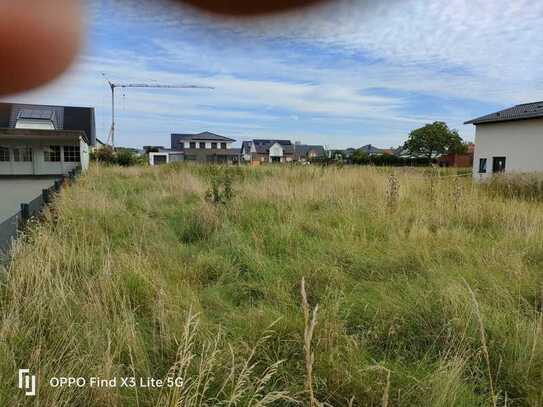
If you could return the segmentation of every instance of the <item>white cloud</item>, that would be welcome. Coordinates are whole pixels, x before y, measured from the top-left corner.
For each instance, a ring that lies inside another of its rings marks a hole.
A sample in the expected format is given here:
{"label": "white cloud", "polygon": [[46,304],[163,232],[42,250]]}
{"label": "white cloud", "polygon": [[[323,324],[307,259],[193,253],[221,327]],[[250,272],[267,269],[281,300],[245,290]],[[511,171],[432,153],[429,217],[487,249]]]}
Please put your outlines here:
{"label": "white cloud", "polygon": [[[399,144],[409,129],[431,120],[446,120],[456,127],[476,113],[459,106],[459,101],[467,100],[505,106],[517,102],[541,99],[543,69],[539,62],[543,48],[541,44],[543,3],[516,2],[451,0],[446,3],[417,0],[382,2],[338,1],[306,12],[251,21],[231,20],[219,22],[182,8],[168,9],[161,3],[146,13],[141,12],[141,2],[112,6],[110,0],[91,3],[91,13],[97,18],[94,29],[101,33],[108,29],[110,42],[107,48],[98,48],[89,42],[87,53],[65,78],[51,86],[19,96],[16,100],[58,104],[93,105],[97,107],[99,132],[105,133],[109,125],[109,92],[100,72],[106,72],[113,80],[170,83],[198,83],[216,86],[216,91],[128,90],[124,99],[119,92],[119,141],[132,145],[148,144],[149,136],[166,145],[169,132],[211,130],[241,137],[264,136],[288,137],[293,134],[305,141],[330,139],[339,144],[348,143]],[[435,106],[412,106],[413,101],[405,95],[431,95],[457,102],[440,107],[445,116],[427,112]],[[143,46],[125,45],[122,28],[139,26],[149,34],[149,38],[140,37]],[[473,129],[463,127],[462,132],[470,138]],[[391,92],[372,92],[377,87]],[[118,21],[117,33],[111,23]],[[282,45],[276,51],[274,42]]]}

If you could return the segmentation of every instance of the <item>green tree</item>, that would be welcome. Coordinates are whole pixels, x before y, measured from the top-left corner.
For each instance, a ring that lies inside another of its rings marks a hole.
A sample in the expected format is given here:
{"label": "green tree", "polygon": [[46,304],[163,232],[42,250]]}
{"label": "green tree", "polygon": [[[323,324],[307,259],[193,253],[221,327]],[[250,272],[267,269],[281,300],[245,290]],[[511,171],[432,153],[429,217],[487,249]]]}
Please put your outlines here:
{"label": "green tree", "polygon": [[365,151],[361,149],[356,149],[353,153],[351,158],[353,163],[356,164],[368,164],[370,161],[369,156]]}
{"label": "green tree", "polygon": [[411,132],[404,146],[412,155],[419,156],[423,156],[431,159],[439,154],[452,153],[460,153],[465,152],[466,148],[457,130],[450,130],[445,122],[437,121],[431,124],[428,124]]}

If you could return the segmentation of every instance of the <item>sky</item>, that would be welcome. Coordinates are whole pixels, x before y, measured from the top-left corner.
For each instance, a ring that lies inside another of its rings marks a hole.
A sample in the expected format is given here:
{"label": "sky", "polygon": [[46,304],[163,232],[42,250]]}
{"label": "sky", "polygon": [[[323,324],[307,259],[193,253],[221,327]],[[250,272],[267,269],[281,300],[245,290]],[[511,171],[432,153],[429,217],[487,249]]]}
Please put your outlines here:
{"label": "sky", "polygon": [[384,148],[401,146],[411,130],[437,120],[444,121],[466,140],[474,140],[474,128],[463,121],[521,103],[543,100],[543,24],[543,2],[487,0],[393,0],[389,1],[357,0],[340,0],[297,12],[256,19],[220,19],[162,0],[90,0],[85,3],[87,38],[78,60],[59,80],[39,89],[10,97],[8,101],[47,104],[96,107],[97,137],[105,141],[111,124],[110,90],[101,73],[116,83],[187,84],[210,86],[215,89],[129,89],[116,91],[117,145],[136,147],[147,145],[169,146],[171,133],[194,133],[209,131],[242,141],[257,138],[279,138],[336,148],[358,147],[368,144]]}

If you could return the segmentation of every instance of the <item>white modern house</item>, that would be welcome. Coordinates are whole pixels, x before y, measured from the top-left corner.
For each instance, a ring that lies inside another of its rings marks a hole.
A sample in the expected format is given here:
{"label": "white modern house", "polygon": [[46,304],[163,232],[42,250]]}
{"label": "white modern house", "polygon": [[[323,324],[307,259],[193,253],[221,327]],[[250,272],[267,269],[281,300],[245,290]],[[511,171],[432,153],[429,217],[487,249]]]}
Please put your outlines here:
{"label": "white modern house", "polygon": [[59,175],[66,174],[76,167],[80,167],[84,170],[88,168],[90,147],[95,141],[94,108],[85,108],[54,106],[0,103],[0,176],[20,176]]}
{"label": "white modern house", "polygon": [[290,140],[253,139],[253,140],[242,142],[241,155],[243,160],[256,165],[263,163],[283,163],[292,162],[294,159],[294,147]]}
{"label": "white modern house", "polygon": [[476,128],[473,174],[475,180],[483,180],[495,174],[505,172],[536,172],[543,171],[543,102],[533,102],[519,105],[465,122],[465,124],[474,124]]}

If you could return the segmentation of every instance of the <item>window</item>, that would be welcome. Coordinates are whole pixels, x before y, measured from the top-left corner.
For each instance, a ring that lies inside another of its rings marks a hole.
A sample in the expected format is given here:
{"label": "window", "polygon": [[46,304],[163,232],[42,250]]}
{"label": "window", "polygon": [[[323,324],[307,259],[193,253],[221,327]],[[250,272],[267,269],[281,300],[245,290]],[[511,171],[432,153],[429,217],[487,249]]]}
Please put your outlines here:
{"label": "window", "polygon": [[32,160],[32,148],[30,147],[19,147],[13,149],[14,161],[17,162],[31,162]]}
{"label": "window", "polygon": [[44,161],[49,162],[60,162],[61,160],[61,147],[52,145],[53,146],[46,147],[44,153]]}
{"label": "window", "polygon": [[80,162],[80,150],[79,146],[64,146],[64,161],[67,162]]}
{"label": "window", "polygon": [[205,142],[200,142],[199,144],[199,148],[201,149],[205,149]]}
{"label": "window", "polygon": [[506,158],[504,157],[493,157],[493,171],[494,173],[498,172],[502,172],[505,171],[506,162]]}
{"label": "window", "polygon": [[487,159],[485,158],[481,158],[479,162],[479,173],[486,173],[487,171]]}
{"label": "window", "polygon": [[219,144],[221,145],[221,149],[227,149],[227,145],[228,144],[224,143]]}
{"label": "window", "polygon": [[181,142],[178,142],[178,146],[180,150],[184,150],[185,145],[183,141],[179,141]]}
{"label": "window", "polygon": [[196,143],[194,142],[190,142],[190,147],[191,149],[195,149],[196,147]]}
{"label": "window", "polygon": [[216,142],[212,142],[211,144],[211,148],[213,149],[217,149],[217,144]]}
{"label": "window", "polygon": [[0,146],[0,162],[9,162],[10,160],[10,154],[9,149],[8,147]]}

